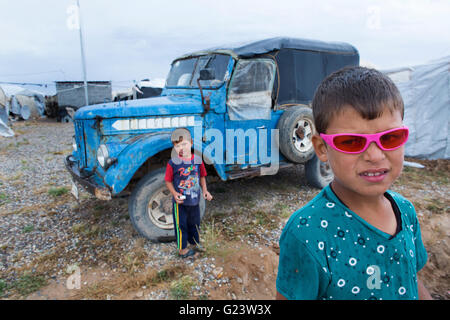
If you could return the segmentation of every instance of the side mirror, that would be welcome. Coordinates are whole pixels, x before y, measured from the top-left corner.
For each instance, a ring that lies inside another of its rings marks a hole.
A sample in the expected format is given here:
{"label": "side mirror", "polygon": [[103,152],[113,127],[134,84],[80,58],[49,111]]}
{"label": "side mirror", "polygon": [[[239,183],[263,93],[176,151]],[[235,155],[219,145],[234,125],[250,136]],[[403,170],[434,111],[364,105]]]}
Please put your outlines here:
{"label": "side mirror", "polygon": [[215,78],[214,69],[208,68],[204,69],[201,69],[200,72],[199,76],[199,80],[203,80],[205,81],[210,80],[214,80]]}

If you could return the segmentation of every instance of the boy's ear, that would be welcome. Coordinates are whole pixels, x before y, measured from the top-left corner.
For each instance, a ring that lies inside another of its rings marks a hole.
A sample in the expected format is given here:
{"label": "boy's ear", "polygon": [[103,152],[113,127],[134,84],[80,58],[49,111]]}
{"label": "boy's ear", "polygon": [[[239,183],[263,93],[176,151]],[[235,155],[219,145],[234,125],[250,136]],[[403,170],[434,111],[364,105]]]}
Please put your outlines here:
{"label": "boy's ear", "polygon": [[328,161],[327,151],[327,147],[325,141],[318,135],[313,135],[312,137],[312,141],[315,151],[316,154],[320,161],[324,162]]}

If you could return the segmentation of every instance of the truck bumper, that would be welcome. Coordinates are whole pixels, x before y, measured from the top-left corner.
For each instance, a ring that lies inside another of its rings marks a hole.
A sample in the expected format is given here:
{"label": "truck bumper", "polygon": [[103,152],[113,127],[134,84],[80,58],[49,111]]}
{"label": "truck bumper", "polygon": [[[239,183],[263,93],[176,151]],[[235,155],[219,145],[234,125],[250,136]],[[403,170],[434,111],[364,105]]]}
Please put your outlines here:
{"label": "truck bumper", "polygon": [[[111,200],[111,191],[107,188],[103,186],[98,185],[94,180],[88,177],[86,178],[81,176],[79,168],[76,161],[72,155],[68,155],[64,160],[65,166],[71,175],[76,189],[76,184],[81,185],[85,190],[93,195],[97,198],[101,200]],[[75,198],[76,197],[74,193]]]}

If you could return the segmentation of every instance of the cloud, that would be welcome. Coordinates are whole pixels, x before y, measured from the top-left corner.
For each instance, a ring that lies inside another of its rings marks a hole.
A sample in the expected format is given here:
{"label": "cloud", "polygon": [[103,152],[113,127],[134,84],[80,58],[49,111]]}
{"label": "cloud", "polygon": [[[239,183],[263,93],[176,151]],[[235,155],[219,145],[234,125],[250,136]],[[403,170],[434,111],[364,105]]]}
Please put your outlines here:
{"label": "cloud", "polygon": [[[447,32],[450,28],[450,2],[446,0],[389,0],[295,1],[270,0],[250,1],[234,0],[213,2],[204,0],[190,1],[146,1],[130,0],[126,2],[99,0],[80,0],[85,37],[88,78],[92,80],[126,80],[148,78],[165,78],[173,59],[185,53],[233,42],[253,40],[276,36],[302,37],[330,41],[343,41],[351,43],[359,49],[362,59],[384,68],[422,63],[448,53],[450,40]],[[0,51],[0,81],[20,78],[22,80],[37,79],[39,77],[2,77],[10,74],[41,73],[41,80],[51,81],[65,76],[68,80],[82,78],[78,32],[67,27],[67,19],[71,18],[67,9],[76,2],[71,0],[62,1],[50,0],[38,1],[24,0],[20,2],[9,1],[3,4],[0,14],[0,30],[3,30]],[[53,70],[62,70],[62,72],[42,74]]]}

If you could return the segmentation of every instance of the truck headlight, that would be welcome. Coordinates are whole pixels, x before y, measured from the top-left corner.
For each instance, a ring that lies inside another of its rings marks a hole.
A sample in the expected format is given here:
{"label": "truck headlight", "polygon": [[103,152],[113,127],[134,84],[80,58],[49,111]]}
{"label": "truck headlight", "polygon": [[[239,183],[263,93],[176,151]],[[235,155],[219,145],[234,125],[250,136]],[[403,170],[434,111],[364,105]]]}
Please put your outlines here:
{"label": "truck headlight", "polygon": [[74,151],[77,151],[77,145],[75,137],[73,136],[72,140],[72,144]]}
{"label": "truck headlight", "polygon": [[105,167],[106,162],[109,156],[109,153],[106,145],[101,144],[103,145],[100,145],[97,151],[97,159],[99,163],[102,167]]}

